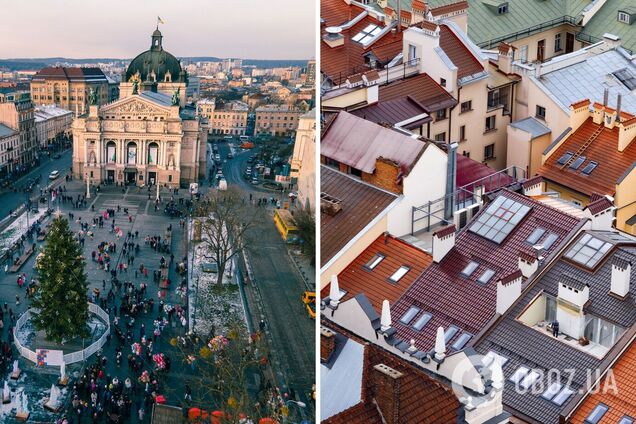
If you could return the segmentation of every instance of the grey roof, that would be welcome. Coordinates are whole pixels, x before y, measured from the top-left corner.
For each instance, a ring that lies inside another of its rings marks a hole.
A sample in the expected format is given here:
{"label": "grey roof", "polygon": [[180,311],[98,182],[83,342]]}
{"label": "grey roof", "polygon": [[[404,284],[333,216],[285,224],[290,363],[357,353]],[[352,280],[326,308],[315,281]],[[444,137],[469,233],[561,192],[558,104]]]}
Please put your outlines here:
{"label": "grey roof", "polygon": [[603,34],[610,33],[620,37],[622,45],[633,52],[636,52],[636,31],[634,28],[634,23],[626,24],[618,21],[618,11],[626,11],[633,10],[634,0],[614,0],[606,2],[602,6],[594,15],[582,30],[580,35],[583,40],[588,36],[594,37],[593,41],[602,38]]}
{"label": "grey roof", "polygon": [[546,126],[540,121],[533,117],[529,117],[524,119],[510,123],[510,126],[524,131],[530,133],[533,139],[549,133],[551,132],[551,129]]}
{"label": "grey roof", "polygon": [[[585,60],[553,71],[543,73],[539,79],[531,77],[539,86],[548,90],[554,100],[564,111],[569,112],[569,105],[588,98],[593,102],[602,102],[605,87],[609,90],[609,106],[615,109],[617,94],[622,94],[622,110],[636,115],[636,95],[619,81],[612,73],[625,68],[631,69],[632,73],[636,75],[636,59],[631,61],[622,52],[615,50],[610,50],[600,54],[592,55]],[[572,56],[564,55],[543,64],[545,70],[550,64],[555,64]],[[570,55],[580,55],[589,54],[581,50]]]}
{"label": "grey roof", "polygon": [[16,131],[9,127],[1,123],[0,124],[0,138],[2,138],[10,136],[15,134],[17,132]]}
{"label": "grey roof", "polygon": [[146,99],[158,104],[162,106],[172,106],[172,97],[162,93],[147,91],[141,91],[140,96]]}
{"label": "grey roof", "polygon": [[636,258],[636,240],[620,236],[615,232],[604,232],[592,231],[595,237],[616,243],[619,239],[626,243],[616,245],[606,254],[609,258],[594,272],[586,270],[562,258],[522,295],[521,300],[515,303],[489,333],[476,344],[475,348],[482,355],[492,350],[509,359],[504,365],[505,387],[503,395],[503,401],[508,410],[513,409],[539,422],[554,423],[559,422],[559,414],[567,403],[560,407],[541,397],[541,393],[520,393],[508,379],[521,364],[532,369],[544,370],[543,383],[545,389],[549,370],[554,369],[561,371],[561,376],[566,375],[565,370],[575,370],[570,387],[576,391],[586,385],[587,370],[596,370],[601,364],[601,360],[561,341],[557,341],[546,332],[538,331],[525,325],[516,319],[533,299],[542,292],[556,297],[558,293],[558,284],[564,274],[590,285],[590,300],[585,312],[589,313],[628,328],[636,324],[636,309],[633,304],[636,297],[636,271],[631,274],[630,292],[624,300],[609,295],[612,257],[616,257],[633,262]]}

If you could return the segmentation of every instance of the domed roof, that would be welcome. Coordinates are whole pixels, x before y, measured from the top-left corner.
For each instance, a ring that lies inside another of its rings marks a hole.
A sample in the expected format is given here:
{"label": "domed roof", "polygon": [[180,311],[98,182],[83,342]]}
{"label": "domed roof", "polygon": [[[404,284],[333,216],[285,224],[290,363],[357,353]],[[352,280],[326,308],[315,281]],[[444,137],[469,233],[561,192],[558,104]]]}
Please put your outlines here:
{"label": "domed roof", "polygon": [[170,82],[185,82],[185,74],[178,59],[162,48],[162,34],[157,28],[152,35],[152,43],[150,49],[140,54],[132,60],[127,69],[124,80],[129,81],[135,74],[139,73],[141,82],[150,81],[154,80],[150,76],[154,70],[155,82],[164,82],[166,79],[166,74],[170,72]]}

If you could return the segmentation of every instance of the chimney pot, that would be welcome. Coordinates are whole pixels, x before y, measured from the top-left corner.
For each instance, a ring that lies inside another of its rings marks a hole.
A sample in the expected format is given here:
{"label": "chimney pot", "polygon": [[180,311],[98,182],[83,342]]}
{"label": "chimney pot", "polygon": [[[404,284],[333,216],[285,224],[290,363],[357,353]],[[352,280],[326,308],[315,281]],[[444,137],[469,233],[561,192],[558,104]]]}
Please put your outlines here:
{"label": "chimney pot", "polygon": [[611,280],[611,293],[621,298],[626,297],[629,293],[630,289],[631,269],[631,262],[619,258],[615,258],[612,263]]}
{"label": "chimney pot", "polygon": [[330,304],[333,308],[337,307],[342,296],[340,292],[339,286],[338,279],[337,275],[333,274],[331,278],[329,297],[330,297]]}
{"label": "chimney pot", "polygon": [[391,319],[390,306],[389,301],[385,299],[383,302],[382,306],[381,317],[381,331],[385,332],[389,330],[391,327],[392,323]]}
{"label": "chimney pot", "polygon": [[445,358],[446,350],[445,336],[443,327],[439,326],[437,330],[435,346],[435,360],[441,361]]}

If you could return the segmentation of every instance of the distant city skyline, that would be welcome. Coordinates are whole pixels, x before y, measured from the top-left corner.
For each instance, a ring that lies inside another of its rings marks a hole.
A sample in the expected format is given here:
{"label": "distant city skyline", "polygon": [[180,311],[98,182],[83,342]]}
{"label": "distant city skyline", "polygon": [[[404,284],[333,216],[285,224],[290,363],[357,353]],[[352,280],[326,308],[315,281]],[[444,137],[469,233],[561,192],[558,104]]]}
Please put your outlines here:
{"label": "distant city skyline", "polygon": [[82,0],[60,0],[52,2],[0,0],[4,23],[0,28],[0,39],[5,40],[0,46],[0,59],[39,58],[62,57],[75,59],[96,58],[130,59],[150,47],[150,37],[156,26],[157,15],[166,22],[158,26],[164,36],[163,47],[177,57],[210,56],[222,58],[301,60],[315,58],[315,6],[313,0],[242,0],[220,3],[208,0],[187,0],[180,2],[164,0],[150,2],[127,2],[115,0],[105,3]]}

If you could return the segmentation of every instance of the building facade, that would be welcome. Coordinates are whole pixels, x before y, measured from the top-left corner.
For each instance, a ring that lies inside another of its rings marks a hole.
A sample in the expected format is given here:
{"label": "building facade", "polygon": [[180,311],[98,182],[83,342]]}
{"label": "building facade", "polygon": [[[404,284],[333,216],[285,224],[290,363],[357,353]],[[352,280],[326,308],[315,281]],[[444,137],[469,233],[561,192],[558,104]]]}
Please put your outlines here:
{"label": "building facade", "polygon": [[315,197],[316,165],[315,161],[316,143],[316,110],[313,109],[300,117],[299,124],[296,135],[293,153],[291,160],[291,173],[292,183],[296,184],[297,188],[299,205],[311,210],[315,210]]}
{"label": "building facade", "polygon": [[73,119],[73,115],[72,111],[52,106],[43,106],[34,108],[37,144],[41,148],[46,149],[53,145],[62,143],[64,139],[70,138],[72,133],[71,128]]}
{"label": "building facade", "polygon": [[13,169],[14,162],[17,160],[19,149],[18,149],[20,137],[18,132],[3,124],[0,124],[0,176],[3,180],[9,176]]}
{"label": "building facade", "polygon": [[303,112],[299,109],[285,105],[267,105],[258,107],[255,111],[256,116],[255,135],[264,134],[269,134],[273,136],[293,136],[298,127],[299,119]]}
{"label": "building facade", "polygon": [[31,100],[28,92],[19,92],[14,95],[11,101],[0,102],[0,122],[13,130],[18,132],[19,138],[17,149],[17,154],[13,156],[10,169],[13,171],[22,172],[34,164],[37,159],[37,145],[34,110],[34,106]]}
{"label": "building facade", "polygon": [[99,68],[78,68],[56,67],[46,67],[36,73],[31,81],[31,95],[33,102],[36,106],[51,105],[70,110],[77,116],[87,113],[92,93],[95,92],[96,105],[103,105],[113,100],[108,78]]}
{"label": "building facade", "polygon": [[245,103],[238,101],[231,101],[217,109],[215,99],[205,99],[197,103],[198,110],[200,115],[208,119],[210,127],[210,133],[214,135],[234,135],[238,136],[246,134],[249,106]]}

